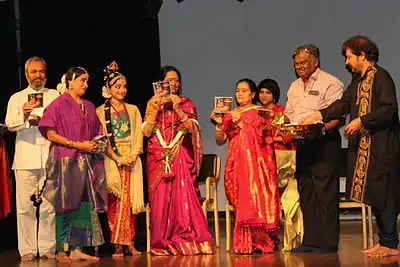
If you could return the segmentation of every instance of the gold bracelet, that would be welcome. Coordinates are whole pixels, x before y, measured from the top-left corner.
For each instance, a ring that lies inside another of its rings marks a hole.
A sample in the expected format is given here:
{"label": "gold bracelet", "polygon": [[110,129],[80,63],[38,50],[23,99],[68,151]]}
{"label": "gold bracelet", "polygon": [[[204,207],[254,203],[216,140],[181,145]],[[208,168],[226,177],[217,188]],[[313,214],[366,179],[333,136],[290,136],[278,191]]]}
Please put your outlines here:
{"label": "gold bracelet", "polygon": [[216,125],[215,127],[216,131],[221,132],[223,131],[223,126],[221,125]]}
{"label": "gold bracelet", "polygon": [[71,148],[72,146],[72,141],[67,139],[66,144],[67,147]]}
{"label": "gold bracelet", "polygon": [[185,118],[184,119],[180,119],[182,123],[186,122],[188,119],[188,117],[185,113]]}
{"label": "gold bracelet", "polygon": [[148,124],[155,125],[156,123],[156,121],[151,121],[153,122],[147,121]]}

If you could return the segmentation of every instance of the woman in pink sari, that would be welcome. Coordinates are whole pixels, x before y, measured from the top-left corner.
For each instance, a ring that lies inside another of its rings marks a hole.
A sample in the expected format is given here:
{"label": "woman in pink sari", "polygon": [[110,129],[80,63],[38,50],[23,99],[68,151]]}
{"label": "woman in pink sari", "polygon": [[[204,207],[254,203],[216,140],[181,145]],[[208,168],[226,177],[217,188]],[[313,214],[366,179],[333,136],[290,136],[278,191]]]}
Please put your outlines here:
{"label": "woman in pink sari", "polygon": [[207,254],[213,253],[213,246],[212,237],[208,229],[206,218],[201,208],[199,191],[197,183],[197,177],[200,169],[202,156],[202,144],[196,108],[190,99],[180,95],[181,83],[181,74],[175,67],[166,66],[161,69],[160,78],[161,82],[156,84],[156,94],[148,103],[144,121],[142,128],[144,135],[149,138],[147,150],[147,175],[149,191],[149,197],[151,212],[151,254],[156,255],[184,255]]}
{"label": "woman in pink sari", "polygon": [[257,88],[254,82],[248,79],[241,79],[236,86],[236,101],[239,107],[235,109],[230,113],[226,113],[222,116],[213,112],[211,117],[216,123],[216,139],[218,144],[222,144],[229,140],[228,154],[225,169],[225,190],[228,199],[233,206],[235,214],[234,240],[233,251],[238,254],[251,254],[256,251],[260,251],[264,253],[274,252],[274,244],[270,234],[279,228],[280,209],[275,158],[273,144],[266,142],[265,135],[271,132],[265,130],[268,120],[259,115],[259,106],[253,104]]}

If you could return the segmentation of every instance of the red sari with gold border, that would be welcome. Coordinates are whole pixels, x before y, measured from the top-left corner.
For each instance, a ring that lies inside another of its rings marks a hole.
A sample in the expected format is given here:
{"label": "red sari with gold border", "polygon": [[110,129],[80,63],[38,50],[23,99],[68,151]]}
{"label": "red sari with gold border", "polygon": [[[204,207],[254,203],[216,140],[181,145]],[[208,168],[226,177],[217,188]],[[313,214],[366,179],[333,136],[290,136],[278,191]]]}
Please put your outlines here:
{"label": "red sari with gold border", "polygon": [[271,238],[270,234],[279,228],[280,212],[280,208],[275,157],[273,144],[266,143],[266,136],[270,131],[263,130],[263,126],[268,122],[259,115],[256,107],[246,109],[242,112],[240,118],[237,122],[233,122],[231,114],[225,114],[223,121],[223,130],[227,133],[229,140],[229,144],[227,160],[225,168],[225,188],[228,199],[233,206],[236,218],[234,230],[234,244],[233,248],[234,252],[241,254],[251,254],[255,248],[266,253],[274,252],[274,244]]}

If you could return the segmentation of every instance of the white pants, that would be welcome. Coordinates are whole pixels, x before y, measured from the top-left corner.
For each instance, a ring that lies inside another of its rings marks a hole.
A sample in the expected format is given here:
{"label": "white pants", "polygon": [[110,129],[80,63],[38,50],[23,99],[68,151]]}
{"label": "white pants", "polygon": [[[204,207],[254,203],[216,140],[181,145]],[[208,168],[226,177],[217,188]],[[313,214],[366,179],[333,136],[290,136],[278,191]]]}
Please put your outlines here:
{"label": "white pants", "polygon": [[[30,199],[31,195],[38,192],[44,180],[45,174],[45,169],[35,169],[31,170],[15,170],[16,184],[16,201],[17,217],[18,239],[18,247],[21,257],[29,253],[36,255],[38,251],[40,256],[42,256],[49,251],[54,252],[56,240],[55,231],[55,209],[44,197],[39,209],[39,225],[37,224],[36,211],[36,207],[34,207]],[[36,229],[38,225],[40,229]]]}

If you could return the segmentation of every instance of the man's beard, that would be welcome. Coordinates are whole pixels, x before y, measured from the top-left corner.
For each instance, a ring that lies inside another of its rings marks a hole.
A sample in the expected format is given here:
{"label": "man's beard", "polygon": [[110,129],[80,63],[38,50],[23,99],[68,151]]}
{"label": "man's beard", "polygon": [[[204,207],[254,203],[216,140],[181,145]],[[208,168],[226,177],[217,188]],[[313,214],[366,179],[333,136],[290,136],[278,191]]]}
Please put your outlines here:
{"label": "man's beard", "polygon": [[[45,86],[46,80],[47,79],[35,79],[35,80],[31,82],[30,86],[34,89],[37,90],[41,89]],[[40,83],[37,83],[37,81],[40,81]]]}
{"label": "man's beard", "polygon": [[353,71],[352,67],[350,65],[346,65],[345,69],[353,76],[351,77],[355,77],[359,75],[357,72]]}

